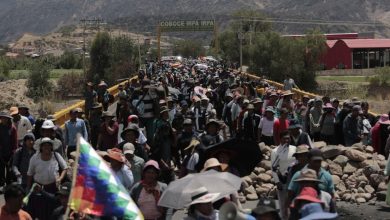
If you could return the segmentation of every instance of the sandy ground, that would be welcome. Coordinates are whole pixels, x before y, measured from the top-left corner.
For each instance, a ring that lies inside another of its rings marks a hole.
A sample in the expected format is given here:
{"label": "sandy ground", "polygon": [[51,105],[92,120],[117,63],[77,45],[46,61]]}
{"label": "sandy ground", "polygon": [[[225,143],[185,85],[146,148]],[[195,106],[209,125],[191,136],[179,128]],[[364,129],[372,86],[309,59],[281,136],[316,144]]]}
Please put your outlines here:
{"label": "sandy ground", "polygon": [[19,79],[17,80],[11,80],[0,82],[0,111],[6,111],[12,106],[17,106],[24,105],[30,108],[30,113],[37,118],[40,116],[39,112],[44,112],[44,114],[54,114],[55,112],[65,108],[81,100],[79,99],[61,100],[57,100],[52,97],[49,97],[50,100],[42,100],[37,103],[35,103],[33,99],[29,98],[25,95],[27,91],[27,87],[25,86],[27,79]]}
{"label": "sandy ground", "polygon": [[12,105],[19,105],[21,104],[26,105],[31,108],[35,108],[35,104],[33,100],[32,99],[25,96],[26,91],[27,93],[27,88],[25,84],[27,80],[25,79],[20,79],[18,80],[10,80],[2,82],[0,82],[0,111],[6,109],[10,109],[8,108]]}

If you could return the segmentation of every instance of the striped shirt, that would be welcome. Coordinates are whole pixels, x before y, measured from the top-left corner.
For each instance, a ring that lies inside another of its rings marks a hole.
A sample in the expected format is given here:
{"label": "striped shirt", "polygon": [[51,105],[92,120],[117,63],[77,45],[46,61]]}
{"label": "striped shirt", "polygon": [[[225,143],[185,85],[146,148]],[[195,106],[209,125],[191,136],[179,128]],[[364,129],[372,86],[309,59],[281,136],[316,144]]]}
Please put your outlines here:
{"label": "striped shirt", "polygon": [[144,105],[144,114],[141,116],[144,118],[153,118],[154,116],[153,102],[154,102],[153,98],[148,94],[146,95],[145,95],[142,101],[143,101]]}

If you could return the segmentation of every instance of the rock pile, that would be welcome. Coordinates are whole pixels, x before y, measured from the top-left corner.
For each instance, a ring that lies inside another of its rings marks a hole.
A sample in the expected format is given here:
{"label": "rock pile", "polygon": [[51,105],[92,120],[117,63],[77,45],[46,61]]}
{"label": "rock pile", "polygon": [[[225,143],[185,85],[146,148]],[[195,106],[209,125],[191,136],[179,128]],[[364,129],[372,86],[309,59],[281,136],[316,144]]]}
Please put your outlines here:
{"label": "rock pile", "polygon": [[[355,203],[364,203],[369,201],[373,203],[377,200],[381,201],[385,200],[387,188],[386,179],[383,172],[387,162],[384,156],[374,153],[374,149],[370,146],[365,146],[359,143],[350,147],[327,145],[323,142],[317,142],[313,144],[323,152],[324,160],[321,166],[331,173],[335,188],[335,197],[339,200]],[[264,158],[250,175],[242,178],[244,188],[241,199],[242,203],[248,200],[255,200],[262,196],[271,196],[276,197],[276,187],[273,182],[272,176],[270,156],[273,146],[267,146],[260,142],[259,146],[264,156]]]}

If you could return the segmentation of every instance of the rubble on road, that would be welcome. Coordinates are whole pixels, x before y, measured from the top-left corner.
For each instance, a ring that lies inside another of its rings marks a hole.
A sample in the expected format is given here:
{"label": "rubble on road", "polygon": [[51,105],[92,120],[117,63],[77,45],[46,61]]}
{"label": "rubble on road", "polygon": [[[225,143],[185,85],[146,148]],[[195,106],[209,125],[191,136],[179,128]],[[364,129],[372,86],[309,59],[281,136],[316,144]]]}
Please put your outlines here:
{"label": "rubble on road", "polygon": [[[314,146],[320,149],[323,152],[324,160],[321,166],[328,171],[332,176],[335,188],[335,199],[358,204],[365,203],[374,203],[377,201],[384,201],[387,188],[386,178],[383,173],[386,163],[385,156],[373,152],[372,146],[365,146],[360,143],[354,145],[350,147],[345,147],[341,145],[327,145],[323,142],[315,142]],[[242,178],[245,190],[241,194],[241,201],[252,200],[265,196],[277,198],[276,187],[272,179],[270,158],[271,152],[276,146],[267,146],[263,143],[260,143],[259,146],[263,155],[263,159],[250,175]]]}

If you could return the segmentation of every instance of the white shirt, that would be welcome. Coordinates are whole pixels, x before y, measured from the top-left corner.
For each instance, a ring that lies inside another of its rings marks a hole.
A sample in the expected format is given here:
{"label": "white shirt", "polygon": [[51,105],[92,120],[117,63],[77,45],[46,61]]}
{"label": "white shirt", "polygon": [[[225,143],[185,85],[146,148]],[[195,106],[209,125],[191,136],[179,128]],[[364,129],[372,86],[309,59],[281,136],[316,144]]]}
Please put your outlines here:
{"label": "white shirt", "polygon": [[259,124],[258,128],[261,129],[261,134],[265,136],[273,136],[273,129],[274,123],[276,119],[274,117],[273,120],[269,120],[265,117],[262,117]]}
{"label": "white shirt", "polygon": [[[279,170],[282,175],[285,175],[288,169],[295,161],[295,157],[293,157],[293,155],[296,151],[296,147],[292,145],[287,146],[285,145],[283,146],[279,145],[278,147],[272,150],[271,155],[271,166],[274,167],[278,167]],[[272,173],[275,184],[276,183],[280,182],[277,173],[273,171]]]}
{"label": "white shirt", "polygon": [[17,122],[13,122],[15,126],[17,129],[17,137],[19,141],[23,140],[24,136],[32,130],[32,126],[28,118],[24,116],[21,116],[20,120]]}
{"label": "white shirt", "polygon": [[123,165],[121,169],[117,171],[113,171],[117,180],[128,190],[130,191],[131,188],[134,182],[134,179],[133,174],[129,167],[125,165]]}
{"label": "white shirt", "polygon": [[61,170],[67,169],[67,166],[65,161],[60,154],[56,153],[56,156],[52,155],[52,157],[49,161],[45,161],[41,159],[41,153],[38,152],[31,157],[27,174],[29,176],[33,176],[34,181],[35,181],[40,184],[45,184],[43,185],[51,184],[56,182],[56,178],[59,177],[59,164],[63,169]]}
{"label": "white shirt", "polygon": [[195,168],[199,161],[199,154],[196,152],[195,152],[190,156],[190,160],[189,158],[186,168],[190,171],[196,171],[196,169]]}

